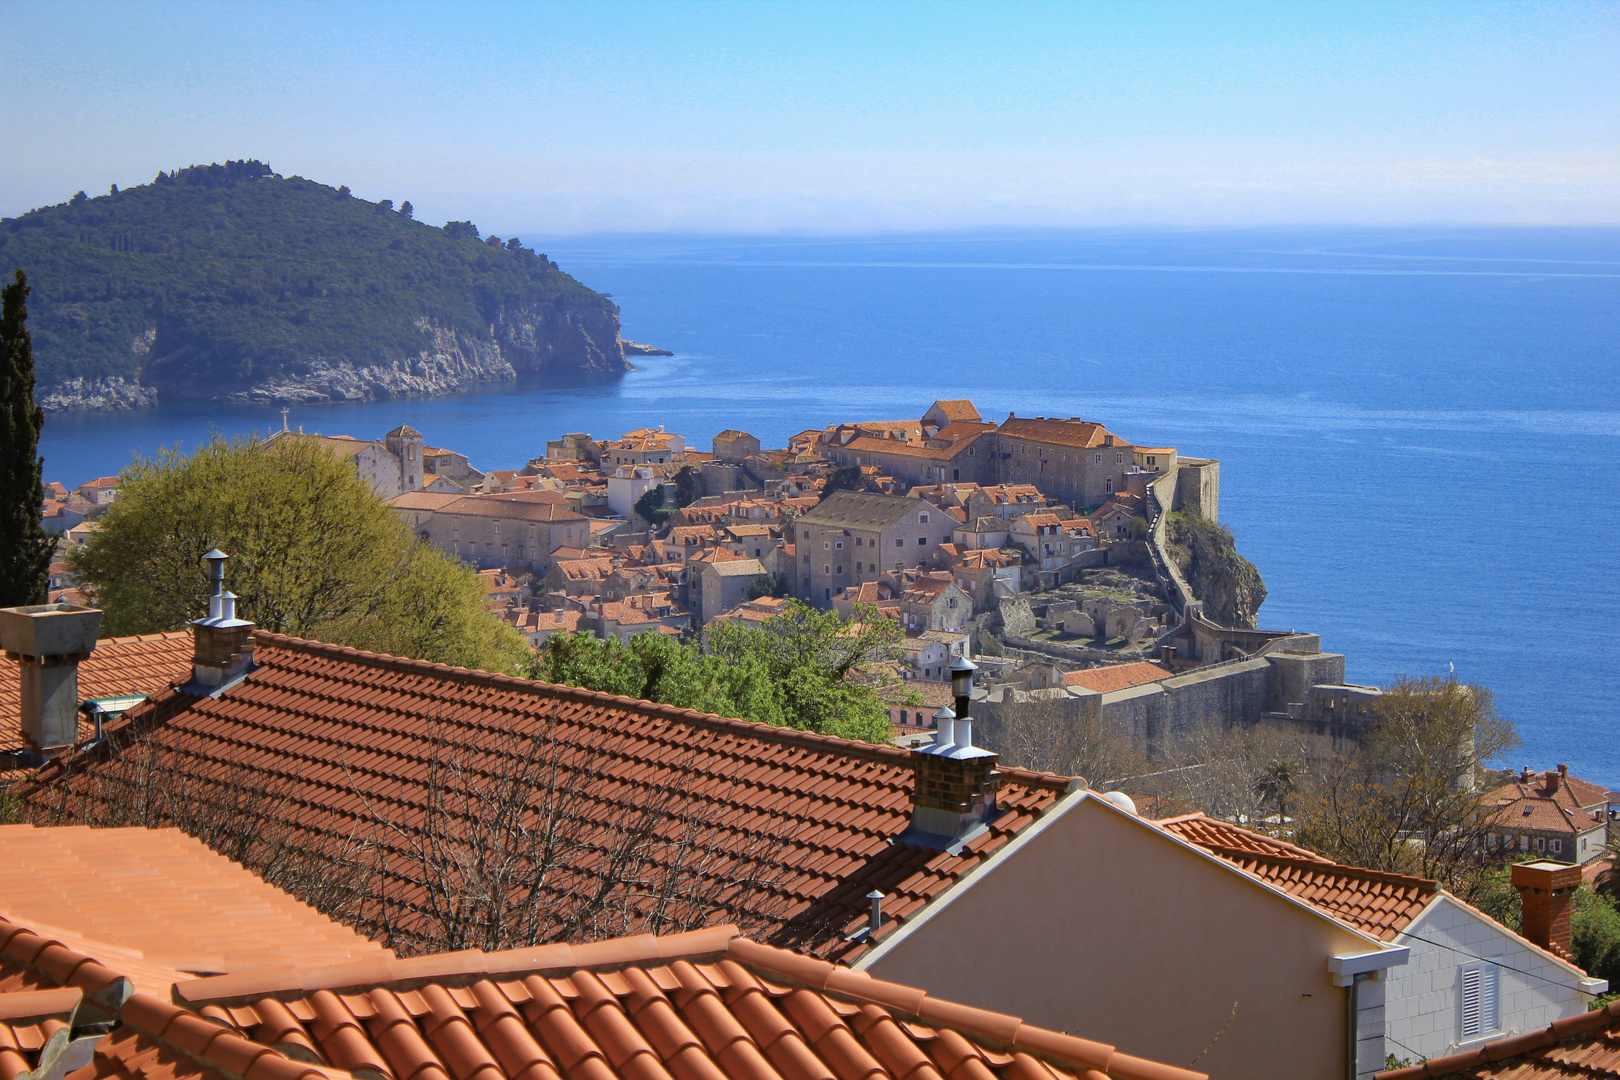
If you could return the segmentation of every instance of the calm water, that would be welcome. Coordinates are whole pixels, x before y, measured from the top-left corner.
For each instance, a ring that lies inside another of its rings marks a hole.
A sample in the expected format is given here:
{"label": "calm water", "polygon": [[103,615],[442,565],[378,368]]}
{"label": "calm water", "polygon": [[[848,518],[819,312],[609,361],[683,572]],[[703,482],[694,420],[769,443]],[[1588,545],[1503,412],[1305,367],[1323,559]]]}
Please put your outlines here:
{"label": "calm water", "polygon": [[[554,240],[537,246],[623,306],[624,335],[677,352],[607,383],[506,389],[438,400],[298,408],[291,419],[309,431],[372,437],[403,421],[486,468],[517,467],[565,430],[605,436],[660,422],[704,449],[715,432],[737,426],[777,446],[791,433],[837,420],[916,417],[933,398],[971,396],[985,415],[1077,415],[1103,421],[1126,438],[1222,459],[1222,514],[1270,587],[1262,627],[1319,631],[1327,649],[1347,653],[1352,682],[1455,672],[1492,688],[1526,743],[1509,765],[1567,762],[1578,775],[1620,788],[1619,679],[1612,656],[1620,566],[1620,230],[1293,231],[1019,233],[844,241],[701,239]],[[147,412],[49,417],[44,442],[47,478],[70,483],[119,469],[135,451],[280,425],[274,409],[166,407]]]}

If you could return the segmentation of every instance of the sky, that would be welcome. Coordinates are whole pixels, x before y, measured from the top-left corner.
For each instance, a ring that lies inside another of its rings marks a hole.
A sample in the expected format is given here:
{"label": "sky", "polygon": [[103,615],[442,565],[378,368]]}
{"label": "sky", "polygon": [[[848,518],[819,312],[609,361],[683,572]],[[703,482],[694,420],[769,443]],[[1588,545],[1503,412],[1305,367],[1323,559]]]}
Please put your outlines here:
{"label": "sky", "polygon": [[612,232],[863,233],[994,227],[1223,226],[1310,224],[1620,224],[1620,3],[898,3],[167,3],[7,0],[0,12],[0,216],[149,180],[158,170],[245,157],[373,199],[411,200],[420,220],[471,219],[489,232],[559,234]]}

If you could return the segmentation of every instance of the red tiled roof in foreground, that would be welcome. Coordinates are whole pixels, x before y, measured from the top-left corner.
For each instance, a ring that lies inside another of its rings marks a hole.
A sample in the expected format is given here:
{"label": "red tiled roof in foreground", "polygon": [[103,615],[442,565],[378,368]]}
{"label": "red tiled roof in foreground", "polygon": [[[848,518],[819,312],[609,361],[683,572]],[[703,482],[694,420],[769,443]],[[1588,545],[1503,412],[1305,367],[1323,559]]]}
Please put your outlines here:
{"label": "red tiled roof in foreground", "polygon": [[930,998],[925,992],[736,936],[735,926],[657,938],[644,936],[576,946],[554,945],[492,953],[468,952],[330,968],[289,980],[280,973],[213,978],[177,985],[174,999],[256,1042],[302,1051],[302,1056],[361,1075],[467,1080],[975,1080],[1191,1080],[1199,1074],[1118,1053],[1106,1044],[1025,1025],[1017,1018]]}
{"label": "red tiled roof in foreground", "polygon": [[[856,957],[868,946],[845,939],[865,924],[870,890],[887,893],[882,940],[1031,823],[1073,785],[1069,778],[1004,768],[997,819],[955,855],[894,841],[910,823],[913,768],[909,751],[732,719],[601,693],[368,653],[262,632],[257,635],[256,669],[216,698],[163,690],[108,730],[114,744],[145,731],[185,775],[210,779],[246,773],[277,795],[267,829],[294,830],[287,842],[322,851],[338,847],[355,835],[369,836],[391,856],[370,888],[410,923],[413,863],[399,832],[378,826],[376,814],[420,828],[434,764],[474,755],[480,768],[507,769],[532,738],[563,773],[556,797],[533,796],[531,805],[565,823],[566,851],[546,882],[548,911],[569,919],[600,883],[596,864],[638,820],[654,822],[662,840],[637,850],[644,874],[659,882],[676,862],[718,887],[681,886],[696,907],[677,911],[673,929],[726,919],[746,923],[762,939],[841,960]],[[49,786],[67,773],[75,784],[112,767],[107,746],[57,759],[36,772],[24,798],[54,799]],[[608,935],[672,925],[645,922],[657,895],[626,897],[622,913],[568,934]],[[445,811],[447,832],[464,831],[454,792]]]}
{"label": "red tiled roof in foreground", "polygon": [[75,950],[93,954],[118,967],[141,991],[165,997],[174,981],[276,965],[324,966],[339,962],[392,955],[389,950],[353,932],[176,829],[57,827],[38,828],[27,824],[0,827],[0,916],[48,934]]}
{"label": "red tiled roof in foreground", "polygon": [[[190,677],[194,652],[192,636],[188,630],[99,640],[89,657],[78,666],[79,699],[149,693]],[[24,746],[20,724],[21,695],[18,662],[0,656],[0,753]],[[82,733],[88,738],[91,729],[81,724]]]}
{"label": "red tiled roof in foreground", "polygon": [[1436,881],[1338,864],[1299,847],[1199,814],[1163,820],[1157,824],[1183,839],[1205,849],[1288,894],[1319,909],[1338,920],[1384,941],[1392,941],[1440,892]]}
{"label": "red tiled roof in foreground", "polygon": [[30,929],[0,918],[0,1078],[17,1080],[30,1070],[49,1068],[66,1048],[68,1027],[112,1022],[112,1031],[97,1042],[89,1064],[66,1074],[76,1080],[354,1080],[345,1072],[295,1060],[273,1048],[251,1042],[239,1034],[150,994],[133,993],[129,980],[100,961]]}
{"label": "red tiled roof in foreground", "polygon": [[1620,1075],[1620,999],[1603,1008],[1556,1021],[1545,1029],[1487,1042],[1464,1052],[1433,1059],[1420,1065],[1377,1073],[1374,1080],[1421,1080],[1425,1078],[1454,1077],[1458,1080],[1609,1080]]}

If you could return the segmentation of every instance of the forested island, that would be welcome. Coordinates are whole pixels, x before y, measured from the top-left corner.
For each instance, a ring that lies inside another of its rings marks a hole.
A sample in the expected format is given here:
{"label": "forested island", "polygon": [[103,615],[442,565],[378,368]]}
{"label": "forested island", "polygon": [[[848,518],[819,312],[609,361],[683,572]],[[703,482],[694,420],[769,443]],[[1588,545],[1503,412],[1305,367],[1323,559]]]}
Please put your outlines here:
{"label": "forested island", "polygon": [[265,162],[242,160],[163,172],[152,183],[91,198],[81,191],[68,202],[0,221],[0,265],[23,268],[33,289],[29,304],[41,404],[48,409],[139,408],[165,401],[352,401],[439,394],[531,373],[628,371],[617,306],[514,238],[484,237],[469,220],[436,227],[414,220],[411,204],[373,203],[308,179],[278,176]]}

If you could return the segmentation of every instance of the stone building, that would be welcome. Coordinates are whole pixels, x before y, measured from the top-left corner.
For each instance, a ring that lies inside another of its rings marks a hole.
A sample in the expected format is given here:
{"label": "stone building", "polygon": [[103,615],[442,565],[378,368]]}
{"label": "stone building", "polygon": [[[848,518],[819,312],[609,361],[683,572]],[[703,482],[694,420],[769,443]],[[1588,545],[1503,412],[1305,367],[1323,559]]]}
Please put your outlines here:
{"label": "stone building", "polygon": [[380,498],[389,500],[406,493],[420,491],[424,486],[424,443],[422,434],[402,424],[389,432],[380,440],[361,440],[346,436],[307,435],[289,430],[285,427],[271,436],[267,445],[286,439],[313,440],[325,451],[353,463],[358,476],[369,483]]}
{"label": "stone building", "polygon": [[1488,850],[1506,855],[1529,853],[1561,863],[1584,864],[1604,857],[1610,810],[1608,789],[1569,775],[1567,765],[1559,764],[1556,769],[1534,774],[1526,767],[1515,780],[1498,788],[1482,798],[1481,803],[1491,814],[1492,831],[1486,842]]}
{"label": "stone building", "polygon": [[850,585],[876,580],[881,573],[900,571],[933,563],[937,546],[950,542],[956,519],[926,501],[902,497],[838,491],[796,521],[798,572],[794,585],[797,596],[819,607],[829,607],[834,594]]}
{"label": "stone building", "polygon": [[726,430],[716,435],[713,440],[712,449],[715,459],[720,462],[733,463],[740,463],[760,453],[761,447],[759,439],[747,433],[736,430]]}
{"label": "stone building", "polygon": [[696,587],[690,590],[694,619],[700,624],[736,607],[746,600],[749,587],[757,580],[769,575],[759,560],[750,558],[693,563]]}
{"label": "stone building", "polygon": [[461,495],[417,491],[392,499],[389,505],[413,531],[445,552],[481,569],[497,567],[527,568],[542,576],[550,569],[550,552],[565,546],[589,546],[591,535],[590,520],[570,507],[562,492],[536,491],[489,495]]}

